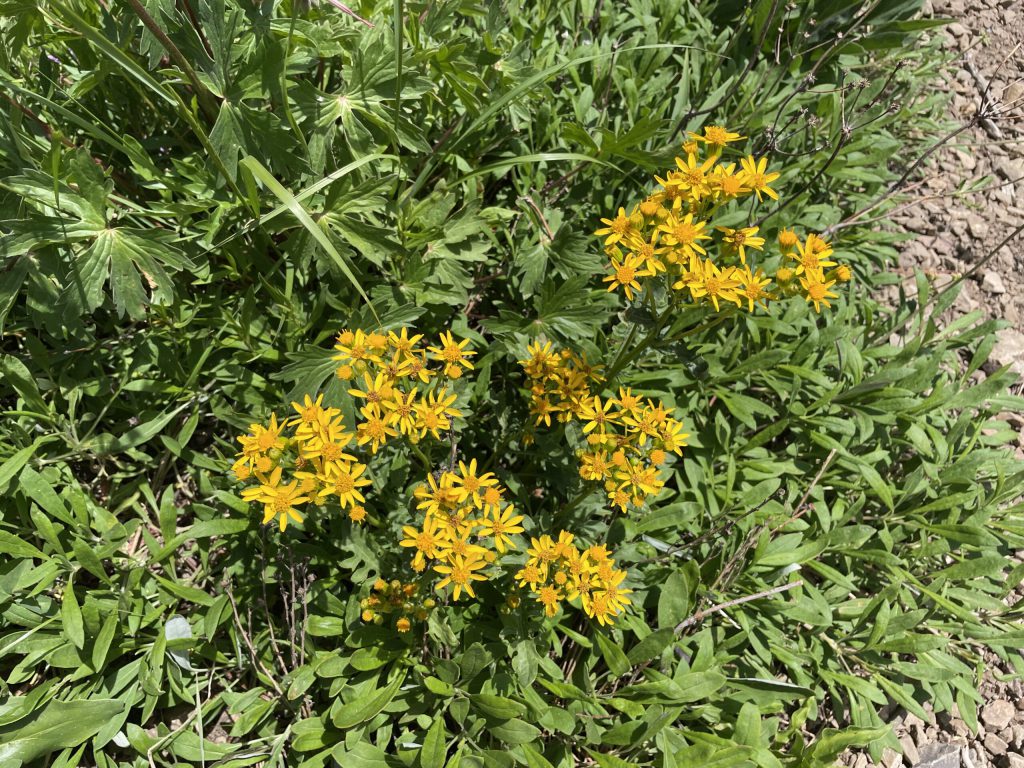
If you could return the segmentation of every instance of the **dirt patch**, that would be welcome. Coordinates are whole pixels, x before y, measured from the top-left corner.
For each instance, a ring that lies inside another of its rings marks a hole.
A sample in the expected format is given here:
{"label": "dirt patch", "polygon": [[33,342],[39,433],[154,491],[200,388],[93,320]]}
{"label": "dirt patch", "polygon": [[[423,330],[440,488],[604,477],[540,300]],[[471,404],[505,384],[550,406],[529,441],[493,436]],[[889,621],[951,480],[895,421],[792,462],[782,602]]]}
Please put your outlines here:
{"label": "dirt patch", "polygon": [[980,120],[936,152],[921,183],[915,187],[914,197],[893,216],[897,226],[916,236],[905,244],[896,270],[906,277],[904,288],[911,295],[915,293],[913,274],[919,268],[933,277],[938,288],[986,261],[966,280],[950,315],[956,316],[979,310],[991,317],[1007,320],[1012,326],[1001,331],[993,357],[995,365],[1011,365],[1024,376],[1024,234],[988,256],[1017,227],[1024,223],[1024,5],[1018,0],[924,0],[924,16],[957,20],[933,33],[941,37],[944,49],[954,57],[948,83],[952,93],[948,116],[960,124],[970,121],[989,101],[994,117]]}

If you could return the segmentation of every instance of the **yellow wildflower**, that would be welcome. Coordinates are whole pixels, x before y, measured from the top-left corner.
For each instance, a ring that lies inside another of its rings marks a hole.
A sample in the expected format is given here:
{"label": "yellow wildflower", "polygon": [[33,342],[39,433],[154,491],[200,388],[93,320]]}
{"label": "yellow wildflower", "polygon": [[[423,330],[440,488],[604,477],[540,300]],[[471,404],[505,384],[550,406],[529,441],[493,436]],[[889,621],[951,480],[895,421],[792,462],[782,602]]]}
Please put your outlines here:
{"label": "yellow wildflower", "polygon": [[751,155],[740,161],[744,176],[744,183],[756,193],[759,201],[763,199],[762,193],[775,200],[779,198],[778,193],[768,185],[781,176],[780,172],[766,172],[767,158],[763,157],[758,160]]}
{"label": "yellow wildflower", "polygon": [[606,226],[595,231],[595,235],[605,237],[605,245],[613,245],[623,240],[637,231],[642,222],[639,216],[627,215],[625,209],[620,206],[617,216],[613,219],[600,219]]}
{"label": "yellow wildflower", "polygon": [[716,227],[724,236],[723,241],[724,251],[729,254],[737,254],[742,264],[746,264],[745,253],[745,248],[753,248],[757,250],[762,250],[765,242],[765,238],[756,236],[759,227],[750,227],[735,229],[724,227]]}
{"label": "yellow wildflower", "polygon": [[643,265],[643,259],[638,255],[630,253],[624,256],[611,256],[611,266],[612,274],[603,278],[603,282],[609,282],[608,293],[621,286],[628,300],[632,300],[635,292],[639,293],[642,288],[636,277],[645,277],[650,275]]}
{"label": "yellow wildflower", "polygon": [[820,305],[823,304],[828,308],[832,306],[828,299],[831,298],[838,298],[837,294],[828,290],[836,281],[822,281],[820,275],[812,272],[800,278],[800,282],[805,292],[805,297],[809,303],[813,303],[816,312],[820,313]]}
{"label": "yellow wildflower", "polygon": [[466,559],[460,556],[455,556],[451,561],[434,566],[434,570],[446,576],[437,585],[437,589],[442,589],[449,584],[453,584],[453,599],[457,601],[463,590],[471,597],[476,596],[471,582],[487,580],[485,576],[475,572],[485,567],[485,563],[478,559]]}

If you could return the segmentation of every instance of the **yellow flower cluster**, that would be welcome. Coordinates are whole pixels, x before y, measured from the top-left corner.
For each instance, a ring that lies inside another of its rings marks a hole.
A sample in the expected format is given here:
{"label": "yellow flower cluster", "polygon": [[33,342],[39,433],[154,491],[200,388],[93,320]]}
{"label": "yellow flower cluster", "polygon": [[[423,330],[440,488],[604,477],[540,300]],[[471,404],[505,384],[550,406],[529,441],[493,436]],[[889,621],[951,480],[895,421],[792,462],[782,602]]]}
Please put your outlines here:
{"label": "yellow flower cluster", "polygon": [[[322,407],[323,394],[313,400],[307,395],[303,404],[291,403],[298,415],[281,423],[273,413],[268,425],[252,424],[248,435],[238,438],[242,448],[232,469],[239,481],[255,479],[256,485],[241,492],[244,500],[264,504],[264,524],[277,517],[282,532],[290,521],[303,522],[299,507],[306,503],[320,503],[333,496],[354,522],[360,523],[367,517],[361,488],[371,483],[364,475],[368,468],[345,450],[349,445],[368,446],[372,454],[390,439],[402,434],[414,443],[431,434],[437,440],[452,427],[451,419],[463,415],[453,406],[457,398],[442,382],[442,377],[453,380],[472,368],[473,351],[466,349],[469,340],[456,341],[450,332],[442,333],[438,346],[421,347],[422,334],[410,336],[408,327],[386,333],[344,329],[338,336],[333,359],[339,362],[336,375],[343,381],[362,376],[361,388],[353,387],[348,393],[364,403],[358,410],[362,419],[353,432],[346,429],[340,409]],[[440,363],[440,371],[430,367],[432,362]]]}
{"label": "yellow flower cluster", "polygon": [[573,543],[574,535],[562,530],[555,541],[548,535],[531,539],[531,547],[527,550],[528,560],[515,577],[520,588],[528,588],[544,609],[547,616],[554,616],[560,610],[562,601],[579,601],[585,613],[603,625],[611,623],[631,602],[628,596],[632,591],[621,586],[626,574],[625,570],[617,570],[610,552],[604,545],[597,545],[581,550]]}
{"label": "yellow flower cluster", "polygon": [[560,422],[567,423],[581,411],[581,403],[591,397],[590,384],[599,384],[604,380],[598,372],[600,366],[589,365],[584,357],[568,349],[553,352],[551,342],[542,344],[538,341],[528,346],[529,359],[520,361],[529,380],[531,395],[531,413],[537,425],[551,426],[552,415]]}
{"label": "yellow flower cluster", "polygon": [[[771,186],[782,174],[768,171],[766,157],[742,156],[737,163],[722,158],[728,144],[746,138],[719,126],[707,126],[683,145],[685,158],[675,158],[676,168],[655,179],[659,188],[628,212],[623,208],[594,233],[602,237],[609,260],[608,291],[622,289],[629,301],[643,290],[647,280],[663,280],[666,288],[688,293],[691,301],[709,304],[718,312],[725,302],[750,311],[784,295],[802,294],[818,310],[838,295],[829,290],[834,283],[851,279],[850,269],[841,266],[826,274],[823,268],[837,264],[827,260],[833,249],[812,233],[802,246],[794,233],[784,230],[780,237],[781,251],[788,255],[787,247],[798,251],[796,268],[782,267],[774,276],[782,292],[769,290],[772,279],[753,263],[754,251],[764,251],[765,241],[757,226],[732,228],[713,224],[730,202],[756,196],[759,203],[765,197],[778,200],[778,193]],[[718,247],[714,260],[707,250],[713,243]]]}
{"label": "yellow flower cluster", "polygon": [[370,595],[361,601],[361,617],[363,621],[379,625],[383,624],[386,616],[395,616],[394,626],[401,633],[408,632],[412,626],[412,621],[424,621],[437,603],[433,598],[418,600],[419,585],[415,583],[403,583],[397,580],[387,582],[379,578],[374,584]]}
{"label": "yellow flower cluster", "polygon": [[297,508],[306,503],[318,504],[333,496],[354,522],[361,523],[368,514],[362,505],[365,499],[360,489],[371,483],[364,474],[368,468],[345,450],[356,436],[346,429],[340,409],[322,407],[322,394],[314,401],[307,395],[302,403],[291,403],[297,415],[281,423],[273,413],[268,425],[252,424],[249,434],[238,438],[242,448],[231,470],[240,481],[255,480],[255,485],[242,491],[243,500],[264,504],[264,524],[277,517],[281,531],[285,530],[289,521],[302,523],[303,517]]}
{"label": "yellow flower cluster", "polygon": [[[241,492],[243,500],[263,504],[263,523],[277,519],[283,532],[289,522],[303,522],[302,506],[334,499],[355,523],[368,518],[363,490],[368,485],[367,466],[347,451],[364,446],[373,454],[390,439],[405,435],[414,444],[429,434],[439,440],[452,430],[452,418],[461,416],[445,382],[473,369],[468,340],[456,341],[450,332],[441,335],[439,346],[422,347],[422,336],[405,328],[387,333],[343,330],[336,343],[337,378],[346,382],[361,377],[362,386],[348,391],[361,402],[361,421],[347,429],[341,409],[323,406],[323,394],[292,403],[295,415],[280,422],[274,413],[267,424],[251,424],[232,469],[238,480],[251,484]],[[523,362],[533,382],[534,396],[548,403],[535,409],[536,422],[550,424],[552,413],[561,421],[583,420],[589,446],[581,473],[589,479],[605,479],[613,504],[622,490],[628,503],[641,503],[644,496],[661,488],[655,467],[664,461],[667,449],[678,451],[686,436],[660,403],[633,397],[626,389],[603,405],[590,386],[603,380],[582,356],[538,344],[530,346],[530,360]],[[500,559],[518,546],[516,535],[524,533],[523,520],[494,474],[480,469],[476,460],[455,462],[454,447],[449,466],[429,474],[413,491],[416,507],[422,515],[420,526],[403,525],[400,546],[412,550],[412,569],[437,574],[436,590],[450,589],[456,602],[464,593],[475,599],[474,583],[502,575]],[[631,603],[622,584],[625,577],[603,545],[580,550],[564,530],[555,542],[547,535],[532,540],[527,562],[516,577],[521,587],[529,585],[549,616],[557,613],[562,600],[579,600],[585,613],[608,625]],[[401,634],[428,616],[436,601],[419,597],[420,583],[378,580],[360,606],[363,621],[380,625],[390,621]],[[593,469],[599,460],[617,468],[604,478]]]}
{"label": "yellow flower cluster", "polygon": [[[350,394],[364,404],[360,406],[361,423],[357,426],[357,444],[369,443],[372,453],[389,440],[401,435],[416,443],[428,434],[439,440],[451,427],[451,419],[462,415],[453,405],[457,398],[442,382],[441,376],[451,379],[459,378],[465,370],[473,370],[471,359],[476,353],[466,348],[470,340],[456,341],[450,332],[441,333],[439,346],[422,347],[423,334],[409,335],[408,327],[387,333],[344,329],[338,336],[333,359],[338,362],[337,377],[345,381],[362,379],[362,384],[349,390]],[[431,362],[441,363],[440,371],[431,368]]]}
{"label": "yellow flower cluster", "polygon": [[522,515],[516,515],[513,506],[505,501],[505,491],[491,472],[479,473],[476,460],[472,459],[468,465],[460,460],[457,472],[442,471],[437,478],[432,474],[414,490],[417,507],[424,515],[421,527],[404,526],[400,546],[414,549],[413,568],[420,573],[431,563],[434,571],[442,575],[436,587],[441,590],[451,584],[454,599],[458,600],[464,590],[470,597],[475,597],[473,582],[486,580],[486,574],[480,573],[507,551],[516,548],[511,535],[523,532]]}
{"label": "yellow flower cluster", "polygon": [[669,453],[680,455],[689,434],[683,431],[683,426],[661,402],[636,395],[628,388],[619,388],[617,396],[602,397],[591,393],[589,383],[602,381],[595,373],[584,375],[579,370],[576,356],[565,351],[553,352],[551,343],[538,341],[528,346],[529,358],[520,362],[529,380],[532,398],[531,410],[538,424],[550,424],[550,413],[557,413],[561,421],[577,420],[581,425],[588,449],[579,453],[579,473],[584,479],[603,483],[610,505],[624,512],[629,506],[640,507],[650,498],[659,494],[664,484],[659,477],[659,467],[664,464]]}

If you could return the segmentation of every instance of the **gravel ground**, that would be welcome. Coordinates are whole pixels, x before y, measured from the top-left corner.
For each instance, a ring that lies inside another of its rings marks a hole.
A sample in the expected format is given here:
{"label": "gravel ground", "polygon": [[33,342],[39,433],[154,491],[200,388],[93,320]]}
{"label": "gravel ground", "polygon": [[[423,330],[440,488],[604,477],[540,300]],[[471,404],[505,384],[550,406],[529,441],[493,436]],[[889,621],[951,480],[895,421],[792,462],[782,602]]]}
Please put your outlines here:
{"label": "gravel ground", "polygon": [[[939,31],[947,51],[957,58],[952,64],[950,117],[961,124],[970,120],[988,100],[998,114],[966,130],[936,154],[914,199],[895,216],[897,225],[917,236],[906,243],[896,270],[906,276],[905,289],[914,294],[913,269],[921,269],[932,276],[939,287],[978,264],[1024,220],[1024,3],[1019,0],[925,0],[924,16],[958,19]],[[1024,376],[1024,235],[1019,236],[989,259],[964,285],[952,312],[960,315],[977,310],[1009,322],[1012,326],[1002,331],[992,358],[1000,365],[1012,365]]]}
{"label": "gravel ground", "polygon": [[[943,37],[945,50],[957,57],[952,65],[950,117],[962,124],[983,110],[993,118],[980,120],[937,153],[913,199],[895,217],[897,225],[916,236],[905,243],[896,272],[905,276],[902,288],[907,295],[915,294],[914,269],[926,271],[938,288],[973,268],[1024,222],[1024,0],[925,0],[923,16],[956,20],[935,33]],[[984,701],[976,734],[956,712],[930,716],[927,722],[896,707],[886,714],[902,746],[902,754],[887,749],[879,765],[883,768],[1024,768],[1024,686],[1001,660],[991,654],[988,674],[978,689]],[[949,317],[977,311],[1010,323],[1001,331],[988,372],[1008,364],[1024,377],[1024,237],[1023,233],[995,253],[964,285]],[[1019,432],[1018,455],[1024,458],[1024,413],[1010,413],[1003,415]],[[852,752],[840,762],[854,768],[868,768],[873,765],[867,754]],[[1024,587],[1018,586],[1007,600],[1010,605],[1024,598]],[[898,301],[899,289],[893,286],[889,300]]]}

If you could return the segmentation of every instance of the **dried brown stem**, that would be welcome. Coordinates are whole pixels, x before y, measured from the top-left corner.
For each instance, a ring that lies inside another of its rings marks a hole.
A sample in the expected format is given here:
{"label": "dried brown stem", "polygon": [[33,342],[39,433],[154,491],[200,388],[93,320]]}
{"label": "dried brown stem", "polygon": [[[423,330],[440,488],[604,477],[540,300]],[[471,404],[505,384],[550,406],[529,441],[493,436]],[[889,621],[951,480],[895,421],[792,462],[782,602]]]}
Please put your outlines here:
{"label": "dried brown stem", "polygon": [[678,136],[690,120],[701,115],[712,113],[725,103],[737,92],[753,68],[760,59],[761,50],[774,20],[779,4],[779,0],[774,0],[753,52],[748,59],[746,67],[737,79],[721,98],[711,106],[697,111],[689,110],[683,116],[673,132],[673,136]]}
{"label": "dried brown stem", "polygon": [[892,184],[881,194],[877,198],[860,210],[855,212],[842,221],[825,229],[822,236],[827,238],[836,231],[849,226],[860,217],[883,204],[894,196],[904,186],[911,175],[933,154],[940,148],[954,138],[975,125],[983,114],[980,110],[970,119],[934,143],[909,166],[897,181]]}
{"label": "dried brown stem", "polygon": [[250,636],[246,631],[241,621],[230,584],[224,586],[231,606],[236,629],[240,634],[246,646],[253,664],[256,667],[267,677],[275,691],[281,697],[284,693],[274,677],[259,658]]}
{"label": "dried brown stem", "polygon": [[782,585],[757,593],[715,605],[707,609],[700,610],[678,624],[674,629],[677,633],[701,621],[707,616],[713,613],[723,611],[736,606],[764,598],[799,587],[805,583],[800,579],[796,581]]}
{"label": "dried brown stem", "polygon": [[826,457],[814,478],[797,504],[795,513],[783,523],[772,529],[771,534],[773,535],[783,528],[801,518],[810,507],[806,505],[807,500],[810,494],[820,481],[829,466],[837,454],[837,449],[832,449]]}

